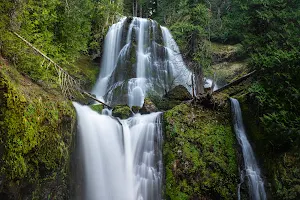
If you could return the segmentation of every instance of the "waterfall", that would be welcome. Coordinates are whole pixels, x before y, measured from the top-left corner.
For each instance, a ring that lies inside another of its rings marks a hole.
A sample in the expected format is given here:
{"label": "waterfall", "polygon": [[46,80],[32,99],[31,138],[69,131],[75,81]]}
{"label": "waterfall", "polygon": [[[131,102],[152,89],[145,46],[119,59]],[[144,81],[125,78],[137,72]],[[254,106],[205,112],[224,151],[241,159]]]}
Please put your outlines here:
{"label": "waterfall", "polygon": [[[247,177],[248,183],[249,195],[252,200],[265,200],[266,198],[266,192],[265,192],[263,179],[261,177],[261,173],[254,155],[254,153],[250,144],[247,138],[244,126],[243,124],[241,111],[239,103],[236,99],[232,98],[230,98],[233,118],[234,128],[236,135],[238,141],[242,149],[243,158],[244,164],[244,170],[241,171],[241,184]],[[240,200],[241,199],[240,194],[240,185],[239,183],[238,190],[238,199]]]}
{"label": "waterfall", "polygon": [[[157,112],[145,115],[137,114],[125,120],[120,120],[111,116],[111,110],[105,109],[100,114],[87,107],[74,102],[78,117],[79,147],[83,162],[83,199],[94,200],[157,200],[162,199],[161,193],[163,172],[162,155],[161,150],[162,146],[161,113]],[[162,95],[176,84],[189,85],[184,82],[190,78],[184,76],[189,73],[184,64],[176,44],[168,30],[159,26],[155,21],[136,17],[134,18],[123,18],[117,23],[111,26],[105,39],[104,51],[101,66],[101,72],[92,92],[100,99],[113,106],[119,104],[126,104],[130,106],[143,106],[146,95],[151,92],[157,95]],[[175,60],[181,64],[173,62]]]}
{"label": "waterfall", "polygon": [[130,107],[137,106],[141,107],[147,94],[151,93],[156,95],[161,96],[167,91],[180,84],[186,86],[190,91],[190,72],[186,67],[184,63],[178,47],[167,28],[159,26],[156,21],[147,19],[134,17],[135,18],[123,18],[117,23],[110,27],[109,31],[105,39],[104,52],[101,65],[101,71],[97,82],[94,87],[92,92],[100,99],[111,105],[124,104],[128,104]]}
{"label": "waterfall", "polygon": [[117,58],[119,54],[120,50],[121,42],[121,36],[123,29],[123,24],[126,18],[122,18],[119,22],[111,26],[105,39],[104,48],[105,50],[103,56],[102,63],[101,74],[98,80],[97,81],[93,91],[92,91],[96,96],[101,98],[101,97],[105,95],[107,84],[116,64]]}

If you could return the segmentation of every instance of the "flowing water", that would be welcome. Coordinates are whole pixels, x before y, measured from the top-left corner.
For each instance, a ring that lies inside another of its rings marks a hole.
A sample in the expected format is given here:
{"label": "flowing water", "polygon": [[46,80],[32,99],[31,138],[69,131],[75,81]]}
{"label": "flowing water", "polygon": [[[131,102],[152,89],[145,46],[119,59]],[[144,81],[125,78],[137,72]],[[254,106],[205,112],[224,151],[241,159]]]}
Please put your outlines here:
{"label": "flowing water", "polygon": [[149,93],[160,96],[164,95],[166,92],[176,85],[180,84],[186,86],[189,90],[190,84],[190,77],[191,73],[187,69],[180,54],[178,46],[167,28],[159,26],[156,22],[152,20],[134,17],[135,18],[124,18],[110,28],[105,40],[104,52],[101,67],[101,71],[99,78],[92,91],[96,96],[111,105],[122,104],[128,104],[130,107],[143,105],[146,94]]}
{"label": "flowing water", "polygon": [[84,165],[84,199],[93,200],[161,200],[162,160],[161,153],[162,135],[160,119],[160,113],[154,113],[146,115],[142,115],[138,114],[131,118],[119,122],[108,115],[101,115],[91,109],[87,106],[82,106],[74,102],[74,105],[77,111],[79,128],[78,129],[81,140],[79,144],[82,150]]}
{"label": "flowing water", "polygon": [[[241,171],[241,183],[243,183],[245,179],[246,179],[248,183],[249,195],[252,200],[265,200],[266,198],[266,192],[265,192],[263,179],[261,177],[261,173],[254,155],[254,153],[250,144],[247,138],[244,126],[243,124],[241,111],[239,103],[236,99],[232,98],[230,98],[233,117],[234,128],[236,135],[238,141],[241,147],[243,156],[244,164],[244,170]],[[238,190],[238,199],[241,199],[240,190],[240,185],[239,183]]]}
{"label": "flowing water", "polygon": [[[124,120],[120,120],[111,116],[111,110],[103,109],[102,115],[92,110],[87,106],[74,103],[78,116],[79,148],[81,152],[83,163],[83,199],[94,200],[157,200],[162,199],[161,195],[163,171],[161,147],[162,143],[161,116],[160,112],[144,115],[136,114],[131,118]],[[119,22],[111,26],[106,36],[100,74],[92,92],[100,99],[111,105],[122,104],[127,104],[131,107],[143,105],[145,96],[149,93],[161,96],[176,84],[182,84],[188,87],[190,75],[183,62],[176,43],[167,29],[158,25],[155,21],[141,18],[122,18]]]}

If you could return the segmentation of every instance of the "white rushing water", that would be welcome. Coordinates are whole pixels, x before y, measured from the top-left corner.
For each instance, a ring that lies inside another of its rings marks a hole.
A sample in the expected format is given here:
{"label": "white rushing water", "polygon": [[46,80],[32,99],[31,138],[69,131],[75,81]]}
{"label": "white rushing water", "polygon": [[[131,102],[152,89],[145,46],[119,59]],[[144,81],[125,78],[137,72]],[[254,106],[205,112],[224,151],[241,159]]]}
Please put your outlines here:
{"label": "white rushing water", "polygon": [[205,81],[204,88],[211,88],[213,83],[214,82],[214,84],[213,91],[217,90],[218,88],[219,90],[219,87],[216,82],[215,82],[211,79],[207,78],[206,79],[205,77]]}
{"label": "white rushing water", "polygon": [[188,90],[191,84],[190,77],[191,74],[184,63],[178,47],[171,34],[167,28],[159,26],[155,21],[147,19],[134,17],[134,19],[124,18],[110,28],[104,43],[104,52],[101,65],[101,72],[98,80],[92,91],[97,97],[112,105],[121,104],[128,104],[130,107],[137,106],[141,107],[148,92],[151,92],[160,96],[164,95],[166,92],[176,85],[184,85]]}
{"label": "white rushing water", "polygon": [[[232,98],[230,98],[233,118],[234,128],[236,135],[238,141],[242,149],[243,158],[244,162],[244,169],[241,173],[241,183],[247,180],[248,184],[249,194],[251,200],[266,200],[266,192],[265,192],[263,179],[261,177],[261,173],[254,155],[254,153],[250,144],[247,138],[244,126],[243,124],[241,111],[239,103],[236,99]],[[241,199],[240,194],[240,184],[238,187],[238,198]]]}
{"label": "white rushing water", "polygon": [[84,193],[84,199],[93,200],[161,200],[162,161],[161,154],[162,133],[160,119],[160,113],[154,113],[146,115],[142,115],[138,114],[133,117],[126,120],[120,120],[121,124],[110,116],[106,115],[101,115],[91,109],[87,106],[82,106],[78,103],[74,103],[78,116],[79,132],[81,140],[80,145],[83,150],[84,170],[84,180],[85,184]]}
{"label": "white rushing water", "polygon": [[121,37],[123,29],[123,24],[126,18],[122,18],[119,22],[111,26],[106,36],[104,46],[105,52],[104,50],[101,68],[101,73],[99,79],[98,79],[92,92],[97,96],[102,97],[105,95],[109,79],[116,65],[117,59],[118,56],[121,49],[121,41],[122,37]]}
{"label": "white rushing water", "polygon": [[168,56],[168,61],[170,66],[170,70],[174,79],[174,83],[177,84],[181,84],[188,88],[188,85],[191,85],[191,81],[190,76],[191,78],[191,73],[187,68],[180,53],[179,48],[177,44],[173,38],[169,30],[165,27],[161,27],[162,32],[163,36],[164,44],[166,48]]}
{"label": "white rushing water", "polygon": [[[102,115],[87,107],[74,102],[78,117],[79,147],[82,156],[84,172],[83,179],[83,198],[89,200],[158,200],[162,199],[161,195],[163,170],[161,149],[162,141],[162,134],[160,118],[162,113],[153,113],[145,115],[136,114],[131,118],[124,120],[119,120],[111,116],[111,110],[103,109]],[[179,79],[178,83],[185,85],[185,76],[188,72],[183,62],[177,46],[170,33],[166,28],[161,28],[155,21],[139,18],[123,18],[117,23],[111,26],[105,39],[104,50],[101,67],[101,72],[92,92],[100,99],[111,105],[122,104],[127,104],[131,107],[136,106],[142,107],[144,99],[148,92],[155,92],[160,95],[176,84],[174,80]]]}

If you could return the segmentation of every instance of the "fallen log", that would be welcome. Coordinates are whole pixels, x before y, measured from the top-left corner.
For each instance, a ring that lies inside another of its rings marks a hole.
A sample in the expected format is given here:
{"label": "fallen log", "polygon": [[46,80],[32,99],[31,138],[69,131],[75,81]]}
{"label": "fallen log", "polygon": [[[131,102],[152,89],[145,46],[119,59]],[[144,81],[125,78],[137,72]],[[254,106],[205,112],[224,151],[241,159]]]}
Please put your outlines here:
{"label": "fallen log", "polygon": [[255,73],[256,73],[256,70],[255,70],[251,72],[232,82],[231,82],[220,88],[214,91],[213,90],[213,94],[220,92],[234,85],[236,85],[243,81]]}
{"label": "fallen log", "polygon": [[[73,89],[78,91],[90,98],[108,107],[108,108],[112,108],[112,107],[99,100],[93,96],[89,93],[83,90],[78,82],[70,75],[69,75],[67,71],[66,71],[50,58],[34,46],[24,38],[15,32],[12,32],[12,33],[24,42],[30,47],[47,60],[54,65],[55,69],[56,68],[60,78],[61,76],[62,78],[60,85],[63,93],[67,98],[67,92],[72,91],[68,86],[69,83],[70,87],[73,87]],[[67,81],[62,79],[71,79]],[[62,74],[63,72],[63,76]]]}
{"label": "fallen log", "polygon": [[83,90],[81,90],[82,93],[88,97],[102,104],[111,109],[114,108],[105,103],[101,101],[89,93]]}

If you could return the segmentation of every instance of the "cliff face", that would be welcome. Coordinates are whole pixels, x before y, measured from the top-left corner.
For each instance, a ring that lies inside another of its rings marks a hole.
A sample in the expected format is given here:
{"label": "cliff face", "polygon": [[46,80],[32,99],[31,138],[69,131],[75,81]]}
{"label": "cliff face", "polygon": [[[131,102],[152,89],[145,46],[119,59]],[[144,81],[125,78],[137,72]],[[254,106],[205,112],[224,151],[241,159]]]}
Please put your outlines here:
{"label": "cliff face", "polygon": [[68,196],[69,186],[69,168],[71,149],[74,136],[76,116],[71,102],[64,99],[55,90],[51,91],[46,91],[26,77],[22,76],[13,67],[5,65],[2,60],[0,68],[0,163],[0,199],[64,199]]}
{"label": "cliff face", "polygon": [[164,113],[164,118],[165,134],[163,150],[164,164],[166,171],[165,195],[166,199],[176,199],[180,200],[189,199],[236,199],[236,189],[238,182],[237,146],[234,133],[231,128],[230,112],[226,107],[224,110],[216,111],[211,110],[201,107],[194,107],[191,105],[181,104]]}

